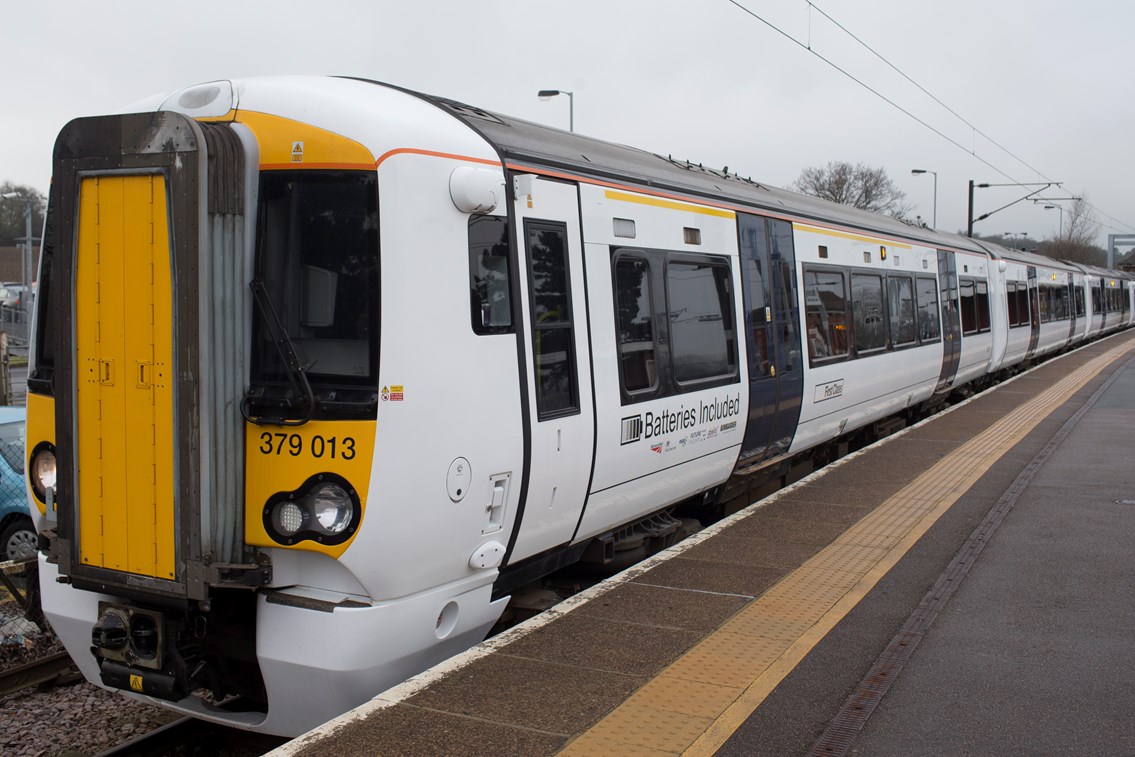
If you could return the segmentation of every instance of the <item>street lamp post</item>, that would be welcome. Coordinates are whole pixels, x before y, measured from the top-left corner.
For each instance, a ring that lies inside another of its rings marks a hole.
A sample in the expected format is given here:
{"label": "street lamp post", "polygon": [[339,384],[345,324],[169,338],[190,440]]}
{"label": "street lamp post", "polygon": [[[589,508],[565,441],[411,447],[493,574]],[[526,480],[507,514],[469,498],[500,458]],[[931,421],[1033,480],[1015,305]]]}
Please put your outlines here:
{"label": "street lamp post", "polygon": [[938,175],[936,171],[921,169],[914,169],[911,171],[912,175],[932,174],[934,178],[933,217],[932,226],[936,229],[937,225],[936,218],[937,196],[937,183]]}
{"label": "street lamp post", "polygon": [[1059,218],[1059,234],[1062,239],[1063,237],[1063,210],[1062,206],[1052,205],[1045,205],[1043,209],[1057,209],[1060,215]]}
{"label": "street lamp post", "polygon": [[553,90],[540,90],[538,93],[538,98],[543,101],[547,101],[556,96],[562,94],[567,95],[569,99],[569,131],[574,132],[574,101],[573,92],[564,90],[551,89]]}

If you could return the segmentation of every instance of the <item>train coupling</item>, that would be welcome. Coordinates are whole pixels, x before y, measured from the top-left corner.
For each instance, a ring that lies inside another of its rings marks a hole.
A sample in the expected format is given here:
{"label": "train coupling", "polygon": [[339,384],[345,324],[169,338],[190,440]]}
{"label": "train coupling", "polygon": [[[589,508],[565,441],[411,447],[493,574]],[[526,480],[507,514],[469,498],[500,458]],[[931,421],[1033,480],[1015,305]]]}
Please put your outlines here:
{"label": "train coupling", "polygon": [[92,653],[99,662],[100,677],[104,685],[114,688],[132,691],[172,701],[180,700],[186,695],[188,684],[185,664],[177,650],[171,642],[175,635],[172,620],[160,611],[100,601],[98,619],[92,629]]}

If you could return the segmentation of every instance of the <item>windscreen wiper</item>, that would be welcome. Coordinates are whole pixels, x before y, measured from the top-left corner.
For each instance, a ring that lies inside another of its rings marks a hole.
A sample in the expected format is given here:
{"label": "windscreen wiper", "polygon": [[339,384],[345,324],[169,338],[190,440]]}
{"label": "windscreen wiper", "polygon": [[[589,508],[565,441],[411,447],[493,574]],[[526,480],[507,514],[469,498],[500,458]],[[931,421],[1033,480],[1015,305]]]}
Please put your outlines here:
{"label": "windscreen wiper", "polygon": [[[293,419],[251,416],[248,411],[249,398],[246,394],[241,403],[241,412],[245,420],[260,425],[298,426],[309,422],[315,407],[315,397],[306,373],[306,369],[299,358],[291,338],[278,317],[263,281],[258,277],[249,282],[255,301],[268,329],[270,335],[288,371],[289,380],[296,391],[301,393],[306,401],[306,412],[301,418]],[[293,402],[287,401],[288,408],[294,407]]]}

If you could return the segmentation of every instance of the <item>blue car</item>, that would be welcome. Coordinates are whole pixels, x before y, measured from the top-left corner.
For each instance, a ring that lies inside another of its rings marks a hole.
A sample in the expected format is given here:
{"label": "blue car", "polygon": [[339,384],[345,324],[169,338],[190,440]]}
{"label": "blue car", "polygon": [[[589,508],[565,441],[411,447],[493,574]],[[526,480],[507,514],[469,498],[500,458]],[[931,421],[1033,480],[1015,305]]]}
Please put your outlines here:
{"label": "blue car", "polygon": [[34,556],[36,551],[37,538],[29,513],[24,474],[25,464],[25,426],[26,412],[24,407],[0,407],[0,562]]}

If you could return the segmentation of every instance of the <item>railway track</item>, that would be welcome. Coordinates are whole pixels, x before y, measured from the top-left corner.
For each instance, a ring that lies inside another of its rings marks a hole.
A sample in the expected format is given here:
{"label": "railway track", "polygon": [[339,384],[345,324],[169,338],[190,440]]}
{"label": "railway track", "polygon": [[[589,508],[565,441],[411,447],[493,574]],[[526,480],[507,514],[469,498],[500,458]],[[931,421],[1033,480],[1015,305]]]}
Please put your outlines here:
{"label": "railway track", "polygon": [[67,652],[58,652],[37,660],[14,667],[0,673],[0,696],[16,692],[29,687],[55,682],[62,679],[78,680],[78,672]]}

